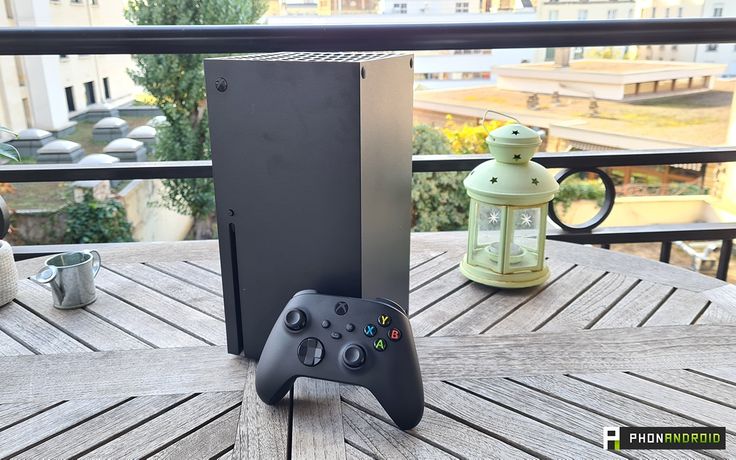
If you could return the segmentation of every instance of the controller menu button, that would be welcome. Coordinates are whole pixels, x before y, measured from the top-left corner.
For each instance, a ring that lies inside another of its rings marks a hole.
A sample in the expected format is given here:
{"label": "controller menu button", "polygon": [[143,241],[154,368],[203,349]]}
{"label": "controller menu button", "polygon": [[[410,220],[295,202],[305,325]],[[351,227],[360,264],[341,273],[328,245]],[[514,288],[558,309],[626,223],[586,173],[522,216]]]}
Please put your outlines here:
{"label": "controller menu button", "polygon": [[322,320],[321,326],[324,328],[329,328],[331,324],[329,320],[324,320],[323,322]]}
{"label": "controller menu button", "polygon": [[338,332],[332,332],[331,335],[332,338],[337,340],[342,338],[342,335]]}
{"label": "controller menu button", "polygon": [[379,338],[375,340],[373,345],[375,350],[382,352],[383,351],[387,348],[387,343],[384,339],[380,338]]}
{"label": "controller menu button", "polygon": [[306,326],[307,319],[306,314],[299,308],[288,311],[284,319],[285,324],[287,328],[293,331],[298,331],[302,329]]}
{"label": "controller menu button", "polygon": [[377,328],[374,324],[369,324],[365,326],[363,331],[364,333],[367,337],[371,337],[375,336],[377,332]]}
{"label": "controller menu button", "polygon": [[348,304],[343,301],[339,301],[335,306],[335,313],[340,316],[345,315],[348,311]]}
{"label": "controller menu button", "polygon": [[351,323],[347,323],[349,324],[346,324],[345,328],[347,332],[353,332],[355,329],[355,325]]}
{"label": "controller menu button", "polygon": [[379,316],[378,321],[381,326],[386,327],[390,325],[391,323],[391,318],[389,315],[383,314]]}
{"label": "controller menu button", "polygon": [[365,352],[363,348],[358,345],[352,344],[345,348],[343,355],[343,361],[346,366],[353,369],[359,368],[361,366],[365,363]]}
{"label": "controller menu button", "polygon": [[390,340],[395,342],[401,339],[402,334],[400,330],[394,327],[389,330],[388,335],[388,336]]}
{"label": "controller menu button", "polygon": [[300,344],[298,350],[298,357],[301,363],[307,366],[312,367],[318,365],[324,357],[324,348],[322,343],[316,338],[306,338]]}

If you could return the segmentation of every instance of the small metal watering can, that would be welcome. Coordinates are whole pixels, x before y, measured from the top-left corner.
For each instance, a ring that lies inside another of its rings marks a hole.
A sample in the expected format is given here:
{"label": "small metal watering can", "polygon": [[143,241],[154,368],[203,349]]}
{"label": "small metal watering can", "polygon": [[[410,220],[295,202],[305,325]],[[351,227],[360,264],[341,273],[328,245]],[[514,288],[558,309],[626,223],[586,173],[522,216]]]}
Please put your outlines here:
{"label": "small metal watering can", "polygon": [[94,280],[101,267],[101,256],[96,250],[85,250],[59,254],[47,259],[43,268],[35,275],[31,279],[41,283],[49,283],[52,291],[53,303],[56,308],[63,309],[70,309],[79,308],[90,304],[96,300],[96,296]]}

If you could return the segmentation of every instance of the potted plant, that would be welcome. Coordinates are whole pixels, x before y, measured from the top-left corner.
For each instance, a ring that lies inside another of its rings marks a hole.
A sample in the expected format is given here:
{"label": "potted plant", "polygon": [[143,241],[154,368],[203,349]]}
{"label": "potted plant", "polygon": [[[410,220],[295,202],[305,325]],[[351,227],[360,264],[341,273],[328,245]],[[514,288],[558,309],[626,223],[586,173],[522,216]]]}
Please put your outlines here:
{"label": "potted plant", "polygon": [[[0,239],[0,305],[5,305],[14,299],[17,293],[17,281],[18,275],[11,246],[7,242]],[[4,238],[7,233],[9,226],[9,210],[7,205],[0,195],[0,238]],[[11,145],[4,142],[0,142],[0,155],[11,160],[16,161],[20,161],[20,155],[16,148]],[[7,133],[15,136],[16,134],[4,127],[0,126],[0,133]]]}

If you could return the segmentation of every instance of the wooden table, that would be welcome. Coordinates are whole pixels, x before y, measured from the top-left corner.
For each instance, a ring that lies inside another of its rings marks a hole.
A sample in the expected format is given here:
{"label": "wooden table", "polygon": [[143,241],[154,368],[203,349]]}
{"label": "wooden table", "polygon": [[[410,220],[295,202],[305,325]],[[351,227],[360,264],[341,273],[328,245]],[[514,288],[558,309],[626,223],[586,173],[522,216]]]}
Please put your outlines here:
{"label": "wooden table", "polygon": [[[47,288],[22,279],[17,301],[0,308],[0,457],[65,458],[72,456],[103,458],[224,458],[237,457],[350,458],[526,458],[537,457],[602,458],[619,456],[601,449],[603,426],[715,425],[727,427],[727,451],[688,452],[689,458],[736,458],[736,340],[730,325],[736,324],[736,287],[683,269],[600,249],[550,242],[548,252],[552,278],[542,287],[504,292],[467,281],[457,269],[465,245],[463,233],[412,235],[410,314],[425,378],[426,407],[423,422],[409,433],[397,430],[370,394],[363,389],[314,380],[298,380],[291,397],[274,407],[264,406],[255,396],[253,385],[254,362],[226,354],[218,255],[215,242],[143,243],[103,248],[104,267],[97,279],[99,300],[84,309],[69,311],[54,310]],[[630,457],[682,458],[677,451],[625,452]],[[40,261],[19,263],[22,278],[34,272]]]}

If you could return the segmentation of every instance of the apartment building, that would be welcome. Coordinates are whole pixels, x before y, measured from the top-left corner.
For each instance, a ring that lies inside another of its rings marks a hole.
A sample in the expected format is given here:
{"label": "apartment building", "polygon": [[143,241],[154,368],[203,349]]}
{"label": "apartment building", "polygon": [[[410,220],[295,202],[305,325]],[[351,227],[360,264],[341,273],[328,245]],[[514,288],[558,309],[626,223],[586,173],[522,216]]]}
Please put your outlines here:
{"label": "apartment building", "polygon": [[[709,44],[650,45],[639,47],[638,57],[642,59],[672,61],[682,61],[723,64],[727,66],[724,72],[725,76],[736,76],[736,44],[713,43]],[[686,18],[701,17],[705,18],[736,17],[736,1],[722,0],[639,0],[640,17],[649,19],[668,18]]]}
{"label": "apartment building", "polygon": [[[54,131],[62,131],[73,126],[72,118],[85,112],[89,105],[106,102],[119,103],[129,100],[137,90],[126,72],[133,64],[129,55],[107,55],[103,56],[87,55],[39,56],[0,57],[0,124],[19,130],[29,126]],[[128,0],[1,0],[0,5],[0,27],[53,26],[112,26],[125,25],[124,10]]]}
{"label": "apartment building", "polygon": [[436,0],[432,1],[424,0],[379,0],[378,13],[383,14],[420,15],[448,15],[460,13],[477,14],[485,11],[486,2],[483,0]]}

